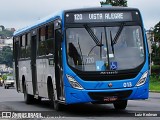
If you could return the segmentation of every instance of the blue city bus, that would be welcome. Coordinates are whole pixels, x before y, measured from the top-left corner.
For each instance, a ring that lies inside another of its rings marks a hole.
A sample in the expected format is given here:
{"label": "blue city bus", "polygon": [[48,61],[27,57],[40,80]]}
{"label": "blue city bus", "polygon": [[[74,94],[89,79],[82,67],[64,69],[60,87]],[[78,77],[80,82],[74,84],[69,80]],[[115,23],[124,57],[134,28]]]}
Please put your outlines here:
{"label": "blue city bus", "polygon": [[147,99],[149,92],[149,65],[150,63],[148,46],[142,19],[141,15],[138,9],[134,8],[109,7],[105,8],[101,7],[99,8],[87,8],[67,10],[55,13],[45,18],[40,20],[36,23],[19,30],[14,33],[13,41],[14,45],[14,71],[16,84],[16,88],[18,92],[24,93],[24,99],[27,104],[33,103],[33,101],[40,100],[47,97],[56,110],[62,110],[62,106],[71,104],[84,103],[102,104],[113,103],[115,109],[126,109],[128,100]]}

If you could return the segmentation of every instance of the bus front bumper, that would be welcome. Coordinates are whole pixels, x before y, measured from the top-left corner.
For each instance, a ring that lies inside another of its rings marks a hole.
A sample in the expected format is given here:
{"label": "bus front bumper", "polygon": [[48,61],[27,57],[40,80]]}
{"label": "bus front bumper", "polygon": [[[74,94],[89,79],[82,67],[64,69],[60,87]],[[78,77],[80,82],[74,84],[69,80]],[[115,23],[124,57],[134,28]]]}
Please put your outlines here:
{"label": "bus front bumper", "polygon": [[[138,87],[127,88],[119,89],[114,89],[98,90],[80,90],[69,87],[65,87],[66,95],[65,93],[66,100],[66,104],[73,104],[80,103],[97,102],[110,103],[114,102],[118,100],[130,100],[143,99],[147,99],[149,95],[148,95],[149,93],[148,88],[148,84],[145,84],[145,85]],[[111,101],[106,101],[109,99],[107,98],[112,98]]]}

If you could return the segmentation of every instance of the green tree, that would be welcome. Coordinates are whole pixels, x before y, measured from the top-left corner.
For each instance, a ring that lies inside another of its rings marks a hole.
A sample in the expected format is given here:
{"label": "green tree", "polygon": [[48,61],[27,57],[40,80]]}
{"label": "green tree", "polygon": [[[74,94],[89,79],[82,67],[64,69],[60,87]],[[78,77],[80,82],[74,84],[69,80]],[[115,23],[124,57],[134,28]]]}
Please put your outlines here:
{"label": "green tree", "polygon": [[152,61],[153,61],[155,65],[160,65],[160,22],[158,22],[154,27],[152,33],[153,31],[154,38],[154,42],[152,39],[152,50],[153,50],[151,55]]}
{"label": "green tree", "polygon": [[159,48],[156,44],[152,44],[152,48],[153,50],[151,55],[152,61],[153,61],[155,65],[160,65],[160,46]]}
{"label": "green tree", "polygon": [[13,35],[13,31],[5,30],[1,31],[0,30],[0,35],[2,35],[8,37],[12,37]]}
{"label": "green tree", "polygon": [[2,51],[0,53],[0,62],[1,64],[5,64],[10,67],[12,67],[13,57],[13,53],[10,47],[8,46],[4,47],[3,47]]}
{"label": "green tree", "polygon": [[0,25],[0,26],[2,29],[2,31],[6,28],[2,25]]}
{"label": "green tree", "polygon": [[153,29],[154,34],[154,38],[156,42],[160,42],[160,22],[158,22],[154,27],[154,31]]}
{"label": "green tree", "polygon": [[103,1],[100,2],[101,5],[106,5],[119,6],[127,7],[127,0],[106,0],[105,2]]}
{"label": "green tree", "polygon": [[8,79],[7,78],[7,75],[3,75],[2,78],[4,80]]}

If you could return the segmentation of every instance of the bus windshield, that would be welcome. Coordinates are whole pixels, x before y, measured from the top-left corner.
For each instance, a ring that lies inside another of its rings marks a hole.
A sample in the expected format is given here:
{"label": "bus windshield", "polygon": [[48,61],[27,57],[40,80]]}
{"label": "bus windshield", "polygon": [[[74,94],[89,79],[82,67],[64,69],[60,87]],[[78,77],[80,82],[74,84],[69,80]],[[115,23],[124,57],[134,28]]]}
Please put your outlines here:
{"label": "bus windshield", "polygon": [[67,54],[68,64],[72,67],[79,70],[84,71],[97,71],[118,70],[123,70],[134,69],[141,65],[144,61],[145,57],[144,52],[144,46],[141,27],[139,26],[128,26],[120,25],[122,26],[106,27],[90,27],[86,26],[79,28],[67,28],[66,31],[67,50]]}

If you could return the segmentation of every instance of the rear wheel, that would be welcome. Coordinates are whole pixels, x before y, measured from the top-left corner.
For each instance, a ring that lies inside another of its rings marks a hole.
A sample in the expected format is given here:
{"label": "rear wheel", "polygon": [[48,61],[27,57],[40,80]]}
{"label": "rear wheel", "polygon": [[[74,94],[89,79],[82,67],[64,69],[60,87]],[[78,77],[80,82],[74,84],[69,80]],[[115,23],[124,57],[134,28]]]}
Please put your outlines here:
{"label": "rear wheel", "polygon": [[127,106],[127,100],[120,100],[122,101],[118,101],[114,103],[113,104],[115,109],[118,110],[124,110]]}
{"label": "rear wheel", "polygon": [[34,98],[33,95],[29,95],[27,92],[26,85],[24,82],[24,100],[26,104],[30,104],[34,102]]}

